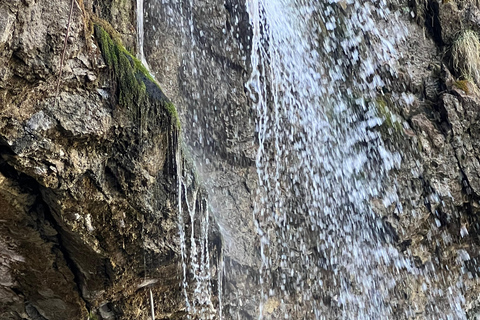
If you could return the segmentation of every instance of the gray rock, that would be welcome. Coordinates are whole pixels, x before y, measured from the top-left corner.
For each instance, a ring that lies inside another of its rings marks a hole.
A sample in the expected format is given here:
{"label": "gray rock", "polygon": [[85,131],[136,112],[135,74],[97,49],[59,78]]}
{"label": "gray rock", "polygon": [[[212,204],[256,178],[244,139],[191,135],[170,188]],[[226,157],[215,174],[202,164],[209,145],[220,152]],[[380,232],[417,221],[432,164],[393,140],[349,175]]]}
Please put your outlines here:
{"label": "gray rock", "polygon": [[[116,99],[118,86],[97,45],[84,40],[84,14],[75,6],[59,95],[55,93],[70,1],[45,2],[0,0],[0,243],[0,319],[86,319],[90,313],[106,319],[149,319],[150,306],[144,282],[148,278],[156,301],[157,319],[180,319],[186,314],[182,259],[190,266],[192,258],[179,247],[179,218],[185,222],[185,238],[207,236],[206,257],[210,258],[211,278],[205,281],[214,297],[219,297],[217,275],[224,274],[222,297],[224,319],[258,318],[259,296],[259,240],[252,212],[257,197],[256,140],[250,99],[245,93],[245,84],[249,76],[250,26],[244,6],[234,1],[200,0],[189,10],[172,3],[146,2],[146,58],[165,92],[180,109],[186,144],[181,159],[186,194],[182,198],[183,215],[179,217],[177,168],[178,135],[159,103],[163,96],[150,81],[142,78],[151,99],[143,106],[121,106]],[[381,131],[388,147],[404,154],[401,166],[395,169],[389,188],[401,195],[387,207],[382,199],[371,199],[373,209],[382,222],[389,222],[393,246],[415,258],[416,275],[407,274],[391,293],[400,314],[414,306],[417,318],[425,317],[432,306],[422,286],[426,279],[445,292],[459,281],[465,285],[465,310],[475,318],[480,290],[476,281],[480,208],[479,118],[480,100],[473,91],[468,94],[458,89],[448,63],[437,53],[451,43],[461,28],[479,29],[478,10],[470,1],[435,1],[415,3],[416,21],[408,21],[409,37],[398,49],[404,58],[399,61],[396,74],[385,71],[385,94],[405,132]],[[83,2],[86,7],[116,27],[127,48],[135,48],[133,1],[105,0]],[[296,306],[300,302],[272,297],[264,304],[265,319],[278,317],[279,305]],[[325,284],[327,293],[314,293],[325,298],[325,312],[335,313],[335,288]],[[203,210],[191,220],[186,200]],[[187,274],[187,296],[196,299],[191,286],[193,274]],[[424,30],[424,21],[434,22],[431,34]],[[202,231],[206,217],[211,218],[208,231]],[[211,311],[218,307],[218,298],[212,298]]]}

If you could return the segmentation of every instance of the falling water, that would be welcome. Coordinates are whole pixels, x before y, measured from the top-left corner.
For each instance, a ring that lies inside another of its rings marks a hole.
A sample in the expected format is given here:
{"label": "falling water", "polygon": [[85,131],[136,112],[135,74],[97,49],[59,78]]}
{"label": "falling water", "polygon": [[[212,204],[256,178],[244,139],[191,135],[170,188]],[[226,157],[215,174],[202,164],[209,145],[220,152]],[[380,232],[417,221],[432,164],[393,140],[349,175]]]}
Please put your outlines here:
{"label": "falling water", "polygon": [[[210,258],[208,237],[209,229],[209,222],[208,205],[205,199],[197,199],[198,189],[189,192],[187,184],[181,181],[184,189],[185,203],[189,213],[190,221],[190,259],[189,271],[193,276],[193,302],[191,312],[197,315],[201,315],[203,319],[211,319],[215,313],[212,301],[212,289],[210,281],[212,276],[210,270]],[[197,225],[195,221],[201,222]],[[195,233],[196,229],[200,234]]]}
{"label": "falling water", "polygon": [[138,57],[144,66],[148,67],[147,60],[146,62],[144,51],[144,0],[137,0],[137,11],[136,9],[137,15],[137,39],[138,53]]}
{"label": "falling water", "polygon": [[[388,317],[392,311],[386,300],[395,283],[394,279],[384,277],[388,265],[393,259],[400,268],[409,268],[408,264],[388,242],[378,242],[385,232],[382,225],[368,204],[368,198],[383,196],[382,181],[387,178],[388,171],[399,165],[400,155],[386,150],[378,133],[372,130],[383,122],[371,106],[375,91],[383,82],[374,72],[380,63],[387,62],[394,53],[393,44],[397,39],[383,38],[375,27],[372,15],[385,16],[389,13],[383,3],[358,2],[341,4],[301,3],[290,1],[252,1],[248,3],[253,28],[252,75],[249,83],[256,106],[258,139],[260,145],[257,156],[257,169],[261,186],[259,190],[260,200],[256,205],[255,214],[262,243],[263,302],[273,299],[282,300],[282,306],[289,300],[301,300],[316,319],[322,316],[323,301],[332,300],[341,307],[337,315],[346,319],[368,319]],[[363,42],[362,34],[367,34],[391,45],[379,47],[383,50],[374,55]],[[291,308],[282,310],[286,318],[298,316],[306,310],[295,305]],[[357,77],[352,79],[352,70],[358,71]],[[323,299],[314,299],[314,294],[323,295]],[[320,24],[318,29],[312,29],[312,24]],[[328,292],[325,287],[338,288]]]}
{"label": "falling water", "polygon": [[[384,88],[396,75],[394,67],[399,57],[397,47],[406,38],[406,29],[401,11],[394,10],[395,4],[380,0],[245,0],[253,35],[242,49],[250,51],[238,61],[250,61],[251,74],[245,86],[253,103],[253,115],[256,126],[256,139],[251,145],[258,145],[255,164],[258,177],[258,184],[252,216],[258,236],[261,259],[257,292],[244,289],[258,305],[258,319],[412,319],[420,315],[427,319],[464,319],[461,290],[454,285],[446,285],[447,295],[435,284],[440,282],[434,270],[417,267],[408,253],[399,251],[395,243],[395,232],[376,210],[374,202],[385,208],[400,202],[393,171],[399,169],[408,154],[403,154],[384,141],[380,128],[389,125],[380,107]],[[188,313],[206,319],[222,318],[222,294],[224,287],[222,255],[213,269],[209,248],[210,208],[191,172],[185,170],[180,150],[177,155],[178,172],[179,234],[183,273],[182,288]],[[195,2],[170,0],[161,2],[172,31],[180,33],[182,43],[181,68],[182,90],[188,91],[186,103],[193,115],[190,136],[185,139],[197,148],[210,149],[206,153],[199,152],[199,162],[209,163],[207,156],[215,156],[215,141],[208,125],[217,121],[217,107],[213,97],[219,88],[208,88],[202,84],[204,77],[216,78],[209,83],[219,84],[224,80],[213,61],[198,62],[213,52],[205,52],[205,31],[196,25],[194,14]],[[401,288],[408,278],[420,284],[429,305],[434,306],[427,314],[419,312],[416,305],[406,305]],[[139,48],[143,51],[143,15],[138,14]],[[236,230],[218,224],[226,239]],[[212,280],[217,277],[218,297],[213,297]],[[218,205],[216,212],[217,224],[224,213]],[[213,203],[216,195],[210,192],[209,197]],[[225,41],[231,39],[224,28]],[[144,2],[137,0],[138,9]],[[244,302],[238,301],[239,311]]]}
{"label": "falling water", "polygon": [[[403,40],[406,29],[398,13],[389,11],[386,1],[332,1],[248,0],[247,5],[253,30],[252,49],[252,73],[247,86],[254,102],[259,145],[256,163],[260,184],[254,215],[261,241],[262,264],[260,272],[262,285],[259,318],[312,319],[372,319],[411,318],[416,314],[413,306],[398,310],[397,288],[405,277],[419,277],[423,273],[415,267],[412,257],[403,256],[393,245],[395,235],[373,209],[371,201],[378,198],[386,207],[399,199],[390,179],[390,171],[401,165],[401,154],[386,146],[378,129],[385,120],[379,111],[378,102],[387,77],[394,75],[394,71],[381,71],[383,65],[394,65],[398,58],[395,46]],[[431,319],[458,319],[465,317],[458,305],[462,295],[455,292],[444,310],[431,313]],[[270,306],[276,303],[280,309],[273,313]],[[429,300],[436,301],[433,289]]]}
{"label": "falling water", "polygon": [[215,319],[218,312],[213,304],[213,294],[212,283],[214,276],[211,271],[211,257],[209,237],[210,227],[208,204],[195,176],[191,170],[191,165],[186,162],[184,154],[179,150],[176,153],[178,193],[178,219],[177,223],[179,232],[180,248],[183,274],[182,283],[182,289],[185,300],[185,304],[188,317],[190,319],[192,315],[201,319]]}
{"label": "falling water", "polygon": [[[183,294],[186,314],[187,319],[214,319],[221,318],[221,312],[212,304],[214,300],[221,301],[221,298],[214,299],[212,282],[221,281],[221,275],[217,269],[212,273],[212,263],[219,263],[211,259],[217,249],[209,237],[211,230],[210,215],[208,202],[196,176],[189,156],[185,146],[180,142],[183,147],[178,146],[175,154],[177,189],[178,218],[177,223],[182,270],[182,277],[180,286]],[[144,0],[137,0],[137,36],[138,57],[144,65],[148,68],[144,52]],[[192,10],[193,2],[189,1],[191,9],[187,10],[189,29],[193,30]],[[182,7],[181,12],[181,25],[185,22]],[[194,54],[187,56],[191,62],[194,58]]]}
{"label": "falling water", "polygon": [[182,288],[186,306],[187,310],[191,309],[190,308],[190,304],[189,297],[187,291],[188,284],[187,283],[187,260],[186,239],[185,224],[183,216],[183,203],[182,199],[183,191],[182,193],[183,188],[182,184],[183,172],[181,157],[181,153],[179,148],[177,148],[176,153],[177,175],[176,173],[178,196],[177,200],[178,206],[178,227],[179,237],[181,256],[183,276],[182,279]]}

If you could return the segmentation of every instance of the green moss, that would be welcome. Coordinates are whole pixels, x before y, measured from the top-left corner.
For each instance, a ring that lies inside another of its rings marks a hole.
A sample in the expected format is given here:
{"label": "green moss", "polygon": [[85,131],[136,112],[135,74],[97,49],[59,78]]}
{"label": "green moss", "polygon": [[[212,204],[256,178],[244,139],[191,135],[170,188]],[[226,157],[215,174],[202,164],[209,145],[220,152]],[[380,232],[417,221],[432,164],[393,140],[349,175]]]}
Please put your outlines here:
{"label": "green moss", "polygon": [[380,116],[384,119],[384,123],[387,128],[391,128],[395,130],[396,133],[401,134],[404,132],[402,124],[398,121],[395,118],[394,114],[390,111],[388,101],[383,97],[378,97],[375,102],[376,109]]}
{"label": "green moss", "polygon": [[151,75],[144,65],[143,65],[141,61],[136,58],[132,56],[132,58],[138,71],[139,71],[147,77],[150,81],[154,83],[158,86],[157,82],[156,81]]}
{"label": "green moss", "polygon": [[89,311],[88,319],[91,320],[98,320],[98,318],[94,313],[90,312]]}
{"label": "green moss", "polygon": [[[153,120],[148,118],[152,116],[148,106],[152,105],[153,101],[158,102],[162,105],[169,115],[171,124],[180,130],[180,121],[175,107],[163,94],[158,84],[142,63],[123,47],[120,41],[108,33],[101,24],[95,23],[95,34],[104,59],[107,66],[112,73],[116,84],[116,94],[119,104],[127,109],[135,120],[139,122],[140,132],[146,131],[146,123]],[[147,86],[153,87],[155,93],[150,94],[147,91]]]}
{"label": "green moss", "polygon": [[113,40],[107,32],[100,26],[96,25],[95,28],[96,33],[95,34],[99,44],[105,62],[109,68],[114,68],[118,63],[117,55],[115,54],[116,46]]}
{"label": "green moss", "polygon": [[173,122],[175,123],[178,128],[180,128],[180,121],[176,108],[173,104],[173,103],[170,102],[166,104],[165,107],[171,117]]}

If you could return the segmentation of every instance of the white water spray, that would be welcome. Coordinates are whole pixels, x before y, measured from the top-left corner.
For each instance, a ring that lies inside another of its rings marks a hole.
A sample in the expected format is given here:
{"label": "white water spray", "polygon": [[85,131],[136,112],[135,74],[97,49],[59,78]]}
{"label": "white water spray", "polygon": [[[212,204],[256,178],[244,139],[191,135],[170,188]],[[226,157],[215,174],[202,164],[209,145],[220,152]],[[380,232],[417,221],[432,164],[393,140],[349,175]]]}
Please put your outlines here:
{"label": "white water spray", "polygon": [[182,190],[183,188],[182,182],[183,168],[183,162],[181,156],[180,148],[177,148],[175,156],[176,156],[177,178],[177,188],[178,196],[177,200],[178,204],[178,217],[177,224],[179,235],[180,248],[181,252],[182,270],[183,271],[182,286],[183,294],[185,299],[185,303],[188,313],[190,310],[191,306],[187,290],[188,286],[187,279],[187,254],[186,241],[185,224],[183,214],[183,200],[182,202],[183,196]]}
{"label": "white water spray", "polygon": [[[336,1],[248,0],[247,8],[253,30],[252,47],[252,73],[247,87],[255,104],[259,148],[256,161],[259,183],[258,194],[260,200],[255,203],[254,217],[261,240],[262,266],[260,272],[262,284],[259,319],[281,317],[287,319],[387,319],[397,316],[394,304],[396,289],[403,278],[419,276],[422,272],[414,267],[411,257],[404,257],[392,244],[388,228],[370,206],[371,199],[396,200],[399,195],[387,189],[391,170],[400,166],[401,154],[387,149],[377,128],[385,121],[376,106],[377,96],[385,84],[378,69],[397,60],[395,46],[405,37],[405,29],[398,13],[390,12],[385,1]],[[463,315],[456,306],[463,297],[453,295],[449,317],[453,319]],[[275,315],[265,307],[272,301],[282,301]],[[412,309],[406,308],[406,318],[416,312]],[[434,317],[445,316],[437,310]]]}
{"label": "white water spray", "polygon": [[183,274],[182,287],[188,319],[199,317],[206,320],[215,319],[219,312],[212,303],[213,299],[213,291],[211,283],[214,280],[211,271],[210,246],[208,234],[210,229],[208,206],[207,202],[194,179],[185,167],[185,161],[180,151],[177,151],[176,158],[177,164],[178,198],[178,218],[177,223],[179,234],[179,241]]}
{"label": "white water spray", "polygon": [[[387,146],[377,128],[385,122],[385,117],[378,112],[378,99],[382,97],[385,79],[379,69],[387,65],[395,65],[397,45],[406,34],[399,12],[390,12],[393,3],[380,0],[247,0],[247,7],[252,28],[251,76],[247,86],[253,100],[259,147],[256,162],[259,184],[253,217],[261,240],[260,319],[410,319],[420,314],[427,319],[463,319],[461,291],[452,285],[447,295],[435,286],[437,273],[416,269],[412,257],[398,251],[385,224],[372,207],[372,198],[386,206],[396,202],[398,198],[390,172],[401,164],[401,155]],[[208,205],[202,202],[195,208],[194,194],[181,170],[178,175],[179,205],[179,230],[183,272],[182,286],[189,315],[203,313],[202,318],[217,317],[206,311],[212,309],[212,288],[206,279],[212,277],[208,252],[208,215],[202,215]],[[202,32],[193,13],[196,5],[192,0],[176,1],[163,1],[174,29],[182,33],[182,67],[191,82],[185,82],[193,109],[223,107],[199,104],[211,99],[200,84],[210,74],[200,67],[200,59],[211,59],[210,52],[195,51],[202,43]],[[420,289],[428,298],[429,309],[422,314],[415,305],[398,307],[406,299],[400,296],[402,281],[413,278],[421,280],[409,283],[423,283]],[[222,299],[222,261],[217,269],[220,309],[218,313],[222,317],[222,301],[231,308],[224,317],[232,317],[233,303],[238,318],[246,301],[236,301],[236,295]],[[205,139],[210,128],[201,126],[194,111],[195,143],[204,149],[212,140]],[[444,305],[436,307],[436,301],[442,297],[449,301]],[[245,289],[255,300],[258,294],[251,289]],[[195,228],[188,220],[196,220],[200,228]],[[233,286],[226,282],[226,292]],[[215,72],[225,70],[215,66]]]}

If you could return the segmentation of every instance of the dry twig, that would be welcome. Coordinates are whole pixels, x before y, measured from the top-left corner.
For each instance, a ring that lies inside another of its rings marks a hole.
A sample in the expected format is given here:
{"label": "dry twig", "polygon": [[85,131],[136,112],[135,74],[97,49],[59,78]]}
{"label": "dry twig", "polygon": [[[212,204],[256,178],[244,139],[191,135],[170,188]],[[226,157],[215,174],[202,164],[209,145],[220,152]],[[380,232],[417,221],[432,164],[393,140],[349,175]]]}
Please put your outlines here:
{"label": "dry twig", "polygon": [[69,15],[66,33],[65,37],[64,42],[63,50],[61,60],[60,69],[57,82],[56,92],[55,101],[57,100],[59,94],[59,90],[61,79],[63,68],[66,50],[67,44],[70,28],[72,15],[73,15],[73,11],[75,0],[71,0],[70,12]]}

